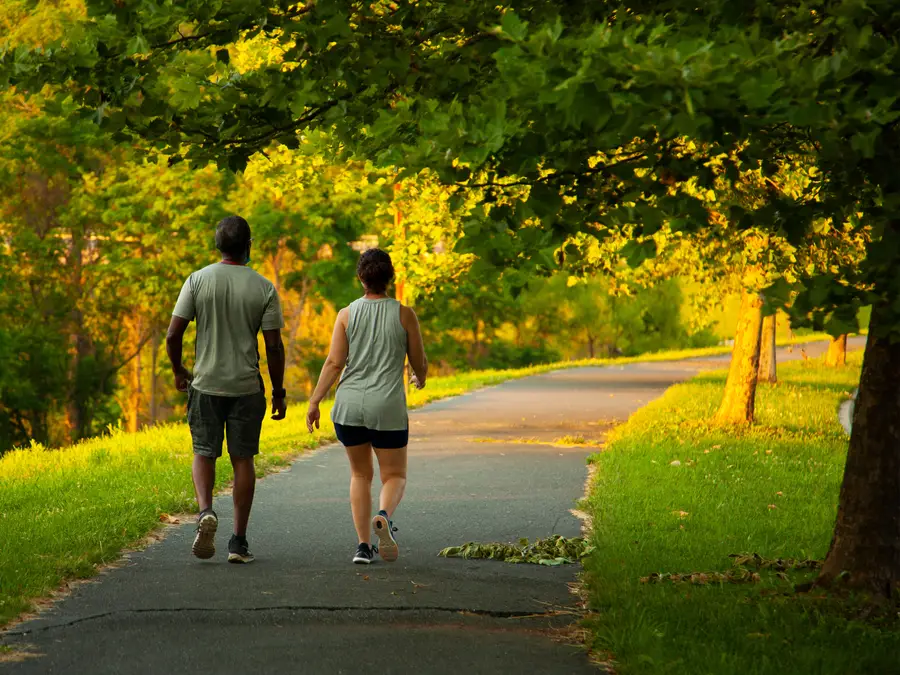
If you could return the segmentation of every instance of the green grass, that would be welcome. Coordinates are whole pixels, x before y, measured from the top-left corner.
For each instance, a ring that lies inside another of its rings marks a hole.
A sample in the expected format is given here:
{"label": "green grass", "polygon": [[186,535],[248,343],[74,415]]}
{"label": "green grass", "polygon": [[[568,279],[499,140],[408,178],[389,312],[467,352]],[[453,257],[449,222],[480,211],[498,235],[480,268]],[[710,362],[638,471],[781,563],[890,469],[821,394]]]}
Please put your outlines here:
{"label": "green grass", "polygon": [[[50,595],[64,580],[91,577],[99,566],[116,560],[124,548],[133,547],[159,526],[162,515],[192,511],[195,505],[190,478],[191,447],[189,434],[183,423],[152,428],[135,434],[118,433],[65,448],[49,450],[39,446],[11,451],[0,457],[0,627],[31,607],[33,600]],[[412,407],[516,378],[570,367],[698,357],[729,352],[727,346],[707,349],[666,352],[628,359],[569,362],[512,370],[476,371],[430,380],[426,389],[409,393]],[[322,431],[313,436],[305,430],[305,404],[294,405],[283,423],[265,422],[257,467],[260,475],[289,464],[298,454],[334,439],[327,405],[323,407]],[[216,484],[220,490],[233,479],[229,462],[220,461]]]}
{"label": "green grass", "polygon": [[793,583],[811,579],[812,571],[790,571],[783,577],[763,569],[759,583],[641,583],[648,575],[725,572],[733,568],[728,554],[757,553],[766,558],[823,559],[830,542],[847,444],[835,412],[858,382],[861,353],[851,353],[846,369],[826,369],[818,359],[779,366],[779,385],[759,389],[756,426],[743,430],[726,430],[709,422],[721,397],[725,373],[707,374],[673,388],[612,433],[606,451],[595,456],[596,476],[587,505],[593,518],[594,553],[586,563],[587,590],[595,613],[588,621],[596,650],[610,655],[617,674],[815,674],[900,673],[900,632],[897,625],[853,620],[853,602],[793,594]]}

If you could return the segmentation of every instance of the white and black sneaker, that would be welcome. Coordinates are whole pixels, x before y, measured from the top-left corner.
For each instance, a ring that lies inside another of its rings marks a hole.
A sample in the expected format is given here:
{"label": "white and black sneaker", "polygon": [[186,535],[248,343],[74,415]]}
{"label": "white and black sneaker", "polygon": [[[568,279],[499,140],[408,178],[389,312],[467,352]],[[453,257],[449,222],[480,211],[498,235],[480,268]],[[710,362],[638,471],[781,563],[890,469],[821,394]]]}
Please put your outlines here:
{"label": "white and black sneaker", "polygon": [[207,509],[199,515],[196,531],[196,535],[192,547],[192,554],[199,559],[207,559],[212,558],[215,554],[215,536],[218,525],[218,521],[216,513],[211,509]]}
{"label": "white and black sneaker", "polygon": [[395,562],[399,556],[399,547],[393,533],[397,531],[389,517],[386,511],[382,510],[373,518],[373,530],[379,541],[377,549],[384,561],[389,562]]}
{"label": "white and black sneaker", "polygon": [[240,537],[236,535],[232,535],[228,547],[229,552],[228,559],[228,563],[239,564],[247,564],[252,562],[256,559],[250,551],[246,537]]}
{"label": "white and black sneaker", "polygon": [[360,543],[353,558],[353,563],[358,564],[363,564],[367,565],[373,562],[375,553],[376,553],[378,549],[366,543]]}

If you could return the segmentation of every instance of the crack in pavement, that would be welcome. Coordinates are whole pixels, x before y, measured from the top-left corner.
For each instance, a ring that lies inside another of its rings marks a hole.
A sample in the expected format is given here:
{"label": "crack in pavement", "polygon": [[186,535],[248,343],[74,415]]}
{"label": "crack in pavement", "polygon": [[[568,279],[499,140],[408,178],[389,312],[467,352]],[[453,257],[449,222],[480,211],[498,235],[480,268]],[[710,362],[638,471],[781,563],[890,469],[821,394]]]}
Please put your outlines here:
{"label": "crack in pavement", "polygon": [[194,607],[172,608],[144,608],[110,611],[77,618],[63,623],[47,625],[25,630],[0,632],[0,639],[15,638],[67,628],[83,623],[96,621],[115,616],[140,614],[193,613],[235,613],[276,611],[367,612],[433,612],[463,614],[503,619],[551,617],[558,615],[558,610],[530,611],[476,609],[457,607],[431,606],[402,606],[398,607],[372,606],[333,606],[311,605],[278,605],[271,606],[240,608],[216,608]]}

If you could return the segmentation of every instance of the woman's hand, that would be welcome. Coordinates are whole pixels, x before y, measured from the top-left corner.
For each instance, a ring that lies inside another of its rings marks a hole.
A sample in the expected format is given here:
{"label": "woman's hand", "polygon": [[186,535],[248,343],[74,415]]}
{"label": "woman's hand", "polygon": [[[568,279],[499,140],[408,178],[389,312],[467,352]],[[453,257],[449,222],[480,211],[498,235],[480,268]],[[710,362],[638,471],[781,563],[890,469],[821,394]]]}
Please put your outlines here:
{"label": "woman's hand", "polygon": [[309,432],[312,433],[314,428],[319,429],[320,423],[320,415],[319,404],[310,402],[307,414],[307,427]]}

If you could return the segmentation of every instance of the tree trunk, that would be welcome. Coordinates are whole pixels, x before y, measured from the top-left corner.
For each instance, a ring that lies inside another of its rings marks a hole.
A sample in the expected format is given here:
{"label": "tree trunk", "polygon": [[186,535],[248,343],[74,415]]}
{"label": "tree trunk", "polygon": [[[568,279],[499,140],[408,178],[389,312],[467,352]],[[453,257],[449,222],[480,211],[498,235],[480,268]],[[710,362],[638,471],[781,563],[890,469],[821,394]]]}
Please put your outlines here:
{"label": "tree trunk", "polygon": [[132,361],[130,389],[128,400],[128,409],[125,411],[126,415],[126,427],[127,431],[133,433],[138,431],[140,426],[140,415],[143,395],[142,388],[142,361],[140,352],[139,351]]}
{"label": "tree trunk", "polygon": [[760,382],[777,383],[776,355],[776,336],[777,318],[775,314],[770,316],[764,317],[762,325],[759,370],[759,374],[758,378]]}
{"label": "tree trunk", "polygon": [[835,367],[844,366],[846,363],[846,357],[847,335],[845,334],[832,339],[829,345],[825,361],[827,366]]}
{"label": "tree trunk", "polygon": [[46,446],[50,443],[48,415],[46,411],[42,410],[35,410],[30,413],[28,417],[29,434],[32,440],[42,445]]}
{"label": "tree trunk", "polygon": [[85,393],[82,389],[82,364],[90,353],[90,343],[83,324],[83,316],[79,309],[72,313],[73,328],[70,337],[70,358],[68,371],[69,381],[69,387],[66,404],[66,424],[68,441],[72,444],[85,436],[89,425],[88,412],[86,408]]}
{"label": "tree trunk", "polygon": [[473,342],[470,349],[469,360],[469,364],[471,368],[475,368],[475,367],[480,349],[480,323],[477,319],[472,329],[473,337]]}
{"label": "tree trunk", "polygon": [[150,414],[149,418],[150,424],[155,424],[159,416],[158,387],[158,357],[161,344],[161,340],[160,331],[154,326],[150,345],[151,355],[150,394]]}
{"label": "tree trunk", "polygon": [[590,334],[588,334],[588,340],[589,358],[594,360],[595,356],[595,341],[594,337]]}
{"label": "tree trunk", "polygon": [[853,421],[833,541],[817,584],[827,586],[841,575],[850,586],[889,597],[892,590],[900,588],[900,389],[896,386],[900,378],[900,342],[891,342],[889,337],[880,337],[878,327],[890,318],[890,306],[884,305],[873,309]]}
{"label": "tree trunk", "polygon": [[716,416],[718,422],[745,424],[753,422],[759,362],[762,321],[762,308],[763,300],[761,294],[745,294],[742,300],[741,309],[724,397]]}
{"label": "tree trunk", "polygon": [[129,322],[129,343],[137,350],[130,362],[130,371],[127,402],[124,412],[127,431],[133,433],[139,431],[143,404],[143,384],[142,341],[143,321],[140,316],[133,316]]}

